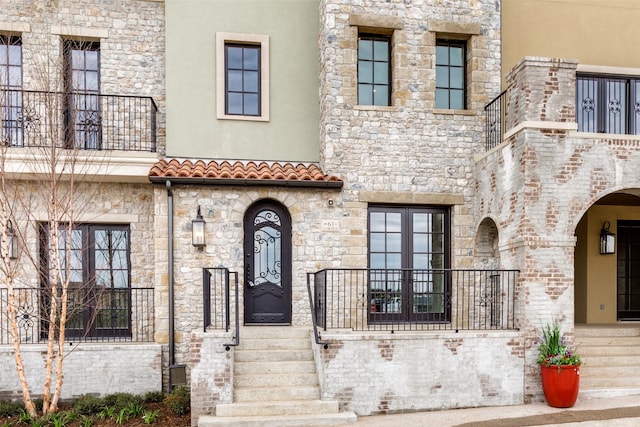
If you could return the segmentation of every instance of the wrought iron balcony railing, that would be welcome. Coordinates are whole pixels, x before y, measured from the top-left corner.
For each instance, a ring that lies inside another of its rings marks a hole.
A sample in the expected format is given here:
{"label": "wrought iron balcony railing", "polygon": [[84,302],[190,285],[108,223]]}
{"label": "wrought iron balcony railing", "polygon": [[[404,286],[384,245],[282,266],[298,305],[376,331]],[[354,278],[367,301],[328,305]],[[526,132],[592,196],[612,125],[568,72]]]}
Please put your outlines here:
{"label": "wrought iron balcony railing", "polygon": [[485,106],[486,134],[486,139],[485,150],[488,151],[502,143],[505,130],[506,102],[506,90]]}
{"label": "wrought iron balcony railing", "polygon": [[[68,318],[65,334],[68,342],[109,342],[116,341],[139,342],[152,342],[154,338],[154,288],[124,288],[102,289],[69,289]],[[20,342],[36,344],[47,338],[49,328],[47,310],[50,306],[50,296],[42,289],[20,288],[15,290],[13,304]],[[13,342],[12,321],[9,311],[9,294],[7,289],[0,289],[0,344],[9,344]]]}
{"label": "wrought iron balcony railing", "polygon": [[386,331],[455,330],[515,330],[515,291],[518,270],[465,270],[443,269],[420,270],[406,269],[326,269],[307,275],[308,288],[314,321],[321,329],[349,329],[357,331],[381,330]]}
{"label": "wrought iron balcony railing", "polygon": [[156,123],[157,107],[152,97],[143,97],[116,95],[106,95],[91,93],[66,93],[0,89],[0,141],[3,145],[11,147],[47,147],[51,146],[89,150],[140,151],[155,152],[157,145],[157,132]]}

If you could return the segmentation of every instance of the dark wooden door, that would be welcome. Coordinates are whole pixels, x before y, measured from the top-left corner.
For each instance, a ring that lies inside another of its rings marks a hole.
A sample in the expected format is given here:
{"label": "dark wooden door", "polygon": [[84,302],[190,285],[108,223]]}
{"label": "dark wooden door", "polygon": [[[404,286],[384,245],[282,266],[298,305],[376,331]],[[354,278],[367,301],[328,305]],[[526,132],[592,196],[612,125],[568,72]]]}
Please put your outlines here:
{"label": "dark wooden door", "polygon": [[618,241],[617,248],[617,313],[619,320],[636,320],[640,319],[640,221],[624,221],[622,220],[617,222],[617,237]]}
{"label": "dark wooden door", "polygon": [[268,323],[276,323],[287,324],[291,323],[291,222],[289,214],[285,207],[274,201],[261,201],[251,206],[245,215],[245,235],[244,239],[245,267],[244,302],[245,324]]}

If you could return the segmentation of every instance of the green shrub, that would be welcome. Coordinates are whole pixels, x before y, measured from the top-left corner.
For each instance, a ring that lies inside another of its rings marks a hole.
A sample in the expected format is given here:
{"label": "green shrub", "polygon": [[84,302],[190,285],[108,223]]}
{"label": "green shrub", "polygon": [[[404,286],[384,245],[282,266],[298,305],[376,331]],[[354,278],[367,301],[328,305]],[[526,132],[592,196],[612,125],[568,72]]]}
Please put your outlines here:
{"label": "green shrub", "polygon": [[145,411],[142,417],[144,424],[148,425],[154,423],[158,417],[160,413],[159,410],[154,410],[152,411]]}
{"label": "green shrub", "polygon": [[73,405],[73,410],[77,413],[81,415],[95,415],[99,413],[104,409],[105,405],[104,400],[98,397],[91,395],[86,395],[79,398]]}
{"label": "green shrub", "polygon": [[143,397],[143,402],[146,403],[160,403],[164,400],[165,396],[164,392],[160,391],[150,391],[146,393],[145,393]]}
{"label": "green shrub", "polygon": [[166,407],[175,415],[182,416],[186,414],[189,409],[190,403],[190,394],[188,388],[183,386],[175,389],[170,394],[166,396],[163,402]]}
{"label": "green shrub", "polygon": [[16,402],[0,401],[0,418],[13,417],[11,416],[19,415],[23,409],[23,405]]}
{"label": "green shrub", "polygon": [[142,397],[128,393],[116,393],[105,396],[103,399],[105,406],[114,408],[116,412],[120,412],[121,409],[126,409],[130,403],[142,405]]}

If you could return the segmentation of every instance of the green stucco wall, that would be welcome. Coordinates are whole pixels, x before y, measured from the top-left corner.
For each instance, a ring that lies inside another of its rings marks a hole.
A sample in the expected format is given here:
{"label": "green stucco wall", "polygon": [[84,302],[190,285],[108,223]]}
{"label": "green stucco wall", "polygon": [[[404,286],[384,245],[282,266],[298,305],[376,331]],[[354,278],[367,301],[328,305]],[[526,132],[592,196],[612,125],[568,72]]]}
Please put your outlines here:
{"label": "green stucco wall", "polygon": [[[166,16],[167,146],[166,155],[171,157],[292,161],[308,162],[319,160],[318,47],[318,0],[166,0]],[[216,119],[216,32],[269,35],[270,61],[269,103],[270,117],[269,122],[258,122]]]}

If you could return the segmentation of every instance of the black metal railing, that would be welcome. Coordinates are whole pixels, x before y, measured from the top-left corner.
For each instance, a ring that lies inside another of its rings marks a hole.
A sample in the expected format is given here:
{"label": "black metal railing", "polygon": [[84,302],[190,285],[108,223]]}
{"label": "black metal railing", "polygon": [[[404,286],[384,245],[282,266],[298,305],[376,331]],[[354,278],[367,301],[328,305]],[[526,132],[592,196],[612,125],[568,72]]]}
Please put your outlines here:
{"label": "black metal railing", "polygon": [[[152,342],[154,338],[154,288],[115,288],[113,289],[69,290],[67,320],[65,331],[66,340],[70,342],[109,342],[116,341],[139,342]],[[14,316],[18,327],[18,333],[21,343],[39,343],[46,339],[49,331],[48,314],[51,298],[44,289],[18,288],[13,293]],[[3,287],[0,291],[0,344],[8,344],[13,342],[12,321],[9,311],[9,290]]]}
{"label": "black metal railing", "polygon": [[[228,351],[231,346],[237,346],[240,340],[239,333],[239,317],[238,272],[231,272],[226,268],[203,268],[203,307],[204,333],[209,329],[223,329],[228,333],[232,326],[234,339],[232,343],[224,344]],[[233,327],[231,322],[232,316],[234,317]],[[233,290],[232,287],[231,278],[233,278]]]}
{"label": "black metal railing", "polygon": [[143,151],[155,153],[157,146],[157,126],[156,121],[157,107],[152,97],[146,97],[84,93],[65,93],[37,91],[0,89],[0,112],[1,126],[0,143],[12,147],[48,147],[54,144],[58,147],[88,150]]}
{"label": "black metal railing", "polygon": [[[327,269],[307,274],[307,283],[315,330],[346,329],[361,331],[482,330],[515,330],[515,290],[518,274],[518,270],[466,270],[444,269],[418,270],[406,269]],[[321,342],[316,334],[316,342]]]}
{"label": "black metal railing", "polygon": [[485,106],[486,130],[486,139],[485,150],[488,151],[502,143],[505,130],[505,126],[507,91],[505,90],[493,100]]}

